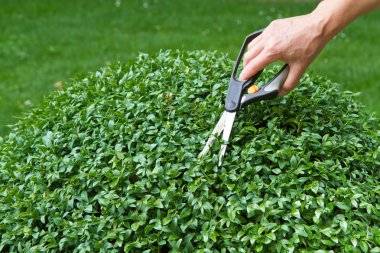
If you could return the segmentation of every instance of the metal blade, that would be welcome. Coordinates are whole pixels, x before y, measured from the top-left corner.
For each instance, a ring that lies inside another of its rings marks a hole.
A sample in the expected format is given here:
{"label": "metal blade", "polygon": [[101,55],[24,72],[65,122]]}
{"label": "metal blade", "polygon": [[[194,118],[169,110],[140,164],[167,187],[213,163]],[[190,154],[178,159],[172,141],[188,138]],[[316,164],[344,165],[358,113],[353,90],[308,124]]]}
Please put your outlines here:
{"label": "metal blade", "polygon": [[221,116],[218,122],[213,130],[204,147],[202,151],[202,152],[199,153],[198,158],[202,157],[203,156],[208,152],[218,136],[220,135],[223,130],[225,125],[226,115],[226,111],[224,111]]}
{"label": "metal blade", "polygon": [[236,112],[226,112],[226,117],[224,126],[223,135],[222,137],[223,141],[219,155],[219,166],[221,166],[224,155],[226,151],[228,141],[229,141],[230,136],[232,129],[232,128],[236,114]]}

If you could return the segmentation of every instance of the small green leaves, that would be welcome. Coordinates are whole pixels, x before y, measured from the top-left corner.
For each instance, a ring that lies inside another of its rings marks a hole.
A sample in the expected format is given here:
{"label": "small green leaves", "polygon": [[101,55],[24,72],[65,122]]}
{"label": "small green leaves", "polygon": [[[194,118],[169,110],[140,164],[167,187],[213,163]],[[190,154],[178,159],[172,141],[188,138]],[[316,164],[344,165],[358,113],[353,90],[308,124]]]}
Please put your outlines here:
{"label": "small green leaves", "polygon": [[[213,52],[162,51],[155,56],[140,54],[135,61],[104,68],[82,79],[67,83],[63,90],[55,92],[17,124],[9,135],[0,141],[0,251],[9,252],[292,252],[380,252],[380,218],[380,176],[379,170],[380,139],[379,122],[356,103],[351,93],[341,91],[337,85],[322,77],[305,74],[298,88],[284,97],[255,104],[239,111],[222,168],[217,166],[221,142],[216,142],[210,153],[199,160],[197,156],[224,108],[224,101],[233,62],[224,55]],[[276,66],[265,70],[259,82],[268,81],[276,72]]]}
{"label": "small green leaves", "polygon": [[53,139],[53,133],[50,131],[48,131],[45,136],[43,136],[42,140],[45,146],[48,148],[52,147]]}
{"label": "small green leaves", "polygon": [[120,160],[124,159],[124,155],[122,151],[123,150],[123,146],[120,144],[116,144],[115,147],[115,151],[116,157]]}

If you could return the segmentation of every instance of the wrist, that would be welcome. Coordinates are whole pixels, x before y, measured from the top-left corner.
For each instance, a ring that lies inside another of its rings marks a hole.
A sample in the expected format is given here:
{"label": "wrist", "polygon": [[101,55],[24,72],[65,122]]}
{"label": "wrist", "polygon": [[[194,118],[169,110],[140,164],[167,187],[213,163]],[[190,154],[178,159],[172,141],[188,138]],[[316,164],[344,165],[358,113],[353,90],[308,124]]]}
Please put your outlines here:
{"label": "wrist", "polygon": [[346,26],[348,22],[341,11],[335,8],[331,4],[331,2],[327,1],[322,1],[313,12],[309,13],[314,21],[317,28],[317,32],[327,41],[331,39]]}

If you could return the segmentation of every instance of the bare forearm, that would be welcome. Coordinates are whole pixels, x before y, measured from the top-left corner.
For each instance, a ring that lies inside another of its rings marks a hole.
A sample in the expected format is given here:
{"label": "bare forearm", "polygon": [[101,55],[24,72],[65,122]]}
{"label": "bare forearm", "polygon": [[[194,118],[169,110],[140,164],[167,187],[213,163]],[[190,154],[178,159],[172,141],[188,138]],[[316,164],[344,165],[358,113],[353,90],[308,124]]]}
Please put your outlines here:
{"label": "bare forearm", "polygon": [[323,0],[311,14],[315,19],[320,21],[321,29],[323,29],[323,33],[327,40],[331,39],[333,37],[340,31],[358,17],[363,15],[367,13],[380,7],[380,0]]}

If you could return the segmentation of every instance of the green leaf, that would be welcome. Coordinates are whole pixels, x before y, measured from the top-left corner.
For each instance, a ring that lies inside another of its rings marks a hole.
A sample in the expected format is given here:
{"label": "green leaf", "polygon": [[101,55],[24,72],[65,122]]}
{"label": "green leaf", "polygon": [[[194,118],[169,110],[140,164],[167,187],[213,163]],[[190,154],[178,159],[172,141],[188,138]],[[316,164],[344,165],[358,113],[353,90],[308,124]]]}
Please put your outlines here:
{"label": "green leaf", "polygon": [[191,210],[187,208],[185,208],[181,211],[180,216],[181,218],[185,218],[189,216],[190,214],[191,216]]}
{"label": "green leaf", "polygon": [[345,233],[347,232],[347,222],[345,220],[341,220],[340,222],[340,226]]}
{"label": "green leaf", "polygon": [[297,160],[295,156],[292,156],[290,160],[290,163],[293,168],[295,168],[297,165]]}
{"label": "green leaf", "polygon": [[259,244],[255,246],[255,251],[257,252],[261,252],[263,249],[263,245],[261,244]]}
{"label": "green leaf", "polygon": [[154,206],[157,208],[164,208],[164,207],[161,200],[159,199],[158,199],[154,202]]}
{"label": "green leaf", "polygon": [[308,236],[303,225],[297,224],[296,223],[294,227],[295,231],[295,234],[305,237],[309,237]]}
{"label": "green leaf", "polygon": [[132,231],[137,231],[138,227],[139,229],[140,223],[141,222],[134,222],[131,226]]}
{"label": "green leaf", "polygon": [[357,245],[357,239],[356,238],[352,238],[351,241],[352,244],[355,248]]}
{"label": "green leaf", "polygon": [[266,234],[266,235],[270,240],[275,241],[276,239],[276,235],[273,233],[268,233],[270,234]]}
{"label": "green leaf", "polygon": [[92,206],[91,204],[90,204],[86,206],[84,210],[85,212],[90,213],[93,211]]}
{"label": "green leaf", "polygon": [[350,210],[350,207],[346,204],[343,202],[337,202],[336,205],[338,208],[345,210]]}
{"label": "green leaf", "polygon": [[366,241],[362,240],[359,242],[360,247],[363,252],[368,252],[368,245]]}

